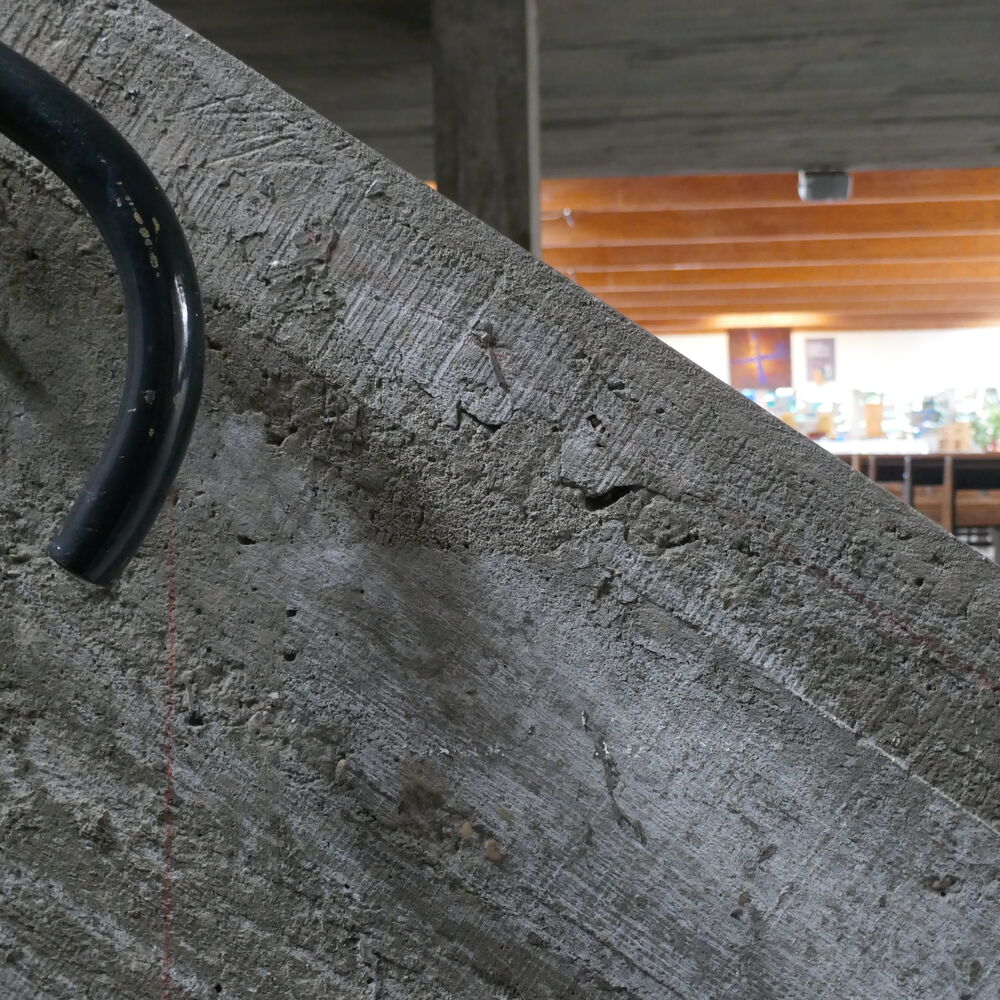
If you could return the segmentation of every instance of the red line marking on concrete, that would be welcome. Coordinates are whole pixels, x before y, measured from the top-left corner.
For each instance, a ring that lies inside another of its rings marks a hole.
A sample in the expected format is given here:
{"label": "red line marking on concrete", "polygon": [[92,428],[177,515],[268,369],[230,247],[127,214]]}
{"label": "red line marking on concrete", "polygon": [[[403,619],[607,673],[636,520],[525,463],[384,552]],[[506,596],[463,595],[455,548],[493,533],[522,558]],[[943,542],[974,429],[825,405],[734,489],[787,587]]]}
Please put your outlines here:
{"label": "red line marking on concrete", "polygon": [[170,1000],[172,988],[173,958],[173,919],[174,915],[173,894],[174,787],[173,782],[176,660],[176,491],[172,490],[167,504],[168,530],[167,569],[167,609],[166,668],[166,708],[164,738],[164,750],[165,756],[163,870],[162,895],[163,925],[162,956],[162,1000]]}

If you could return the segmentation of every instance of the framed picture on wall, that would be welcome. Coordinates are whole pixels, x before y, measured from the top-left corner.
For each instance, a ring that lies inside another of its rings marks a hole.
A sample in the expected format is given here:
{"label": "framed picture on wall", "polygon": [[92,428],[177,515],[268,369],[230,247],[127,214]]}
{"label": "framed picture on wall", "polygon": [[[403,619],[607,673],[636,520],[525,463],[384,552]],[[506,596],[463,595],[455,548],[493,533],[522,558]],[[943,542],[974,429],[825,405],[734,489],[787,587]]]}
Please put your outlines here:
{"label": "framed picture on wall", "polygon": [[791,330],[787,328],[767,328],[763,329],[742,329],[729,331],[729,352],[730,382],[733,387],[740,390],[757,389],[775,389],[792,385],[790,339]]}
{"label": "framed picture on wall", "polygon": [[824,385],[835,380],[836,376],[836,343],[834,338],[810,338],[805,341],[805,356],[808,381],[814,384]]}

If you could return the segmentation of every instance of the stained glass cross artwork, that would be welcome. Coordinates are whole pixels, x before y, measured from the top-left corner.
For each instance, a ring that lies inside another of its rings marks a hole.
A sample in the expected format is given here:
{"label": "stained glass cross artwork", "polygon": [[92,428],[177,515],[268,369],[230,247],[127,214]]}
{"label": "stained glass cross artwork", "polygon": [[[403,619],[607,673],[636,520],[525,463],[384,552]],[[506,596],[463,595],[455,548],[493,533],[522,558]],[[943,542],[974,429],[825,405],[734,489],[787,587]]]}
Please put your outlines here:
{"label": "stained glass cross artwork", "polygon": [[744,389],[757,388],[774,388],[791,384],[789,331],[782,329],[760,330],[730,330],[730,362],[733,387]]}

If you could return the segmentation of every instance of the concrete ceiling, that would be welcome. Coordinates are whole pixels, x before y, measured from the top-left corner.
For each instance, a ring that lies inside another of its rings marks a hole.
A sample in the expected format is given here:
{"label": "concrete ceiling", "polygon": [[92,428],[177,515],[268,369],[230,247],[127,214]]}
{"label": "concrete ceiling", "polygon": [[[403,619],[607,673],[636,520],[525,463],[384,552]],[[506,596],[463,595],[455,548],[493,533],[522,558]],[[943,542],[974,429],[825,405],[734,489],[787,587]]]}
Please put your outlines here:
{"label": "concrete ceiling", "polygon": [[[796,169],[807,164],[857,168],[1000,165],[1000,64],[994,47],[1000,26],[1000,6],[993,0],[638,0],[539,0],[545,175],[596,176]],[[432,177],[429,13],[426,0],[163,0],[162,6],[418,176]]]}

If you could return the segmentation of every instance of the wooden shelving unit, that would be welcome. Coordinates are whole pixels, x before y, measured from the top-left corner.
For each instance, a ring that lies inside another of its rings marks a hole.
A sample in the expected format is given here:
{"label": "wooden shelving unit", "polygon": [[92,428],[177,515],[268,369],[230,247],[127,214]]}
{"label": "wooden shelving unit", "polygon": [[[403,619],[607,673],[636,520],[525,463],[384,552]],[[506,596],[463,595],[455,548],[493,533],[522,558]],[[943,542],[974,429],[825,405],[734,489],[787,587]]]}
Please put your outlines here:
{"label": "wooden shelving unit", "polygon": [[855,470],[864,474],[948,531],[953,532],[958,528],[1000,528],[1000,454],[953,453],[925,455],[853,455],[843,457]]}

